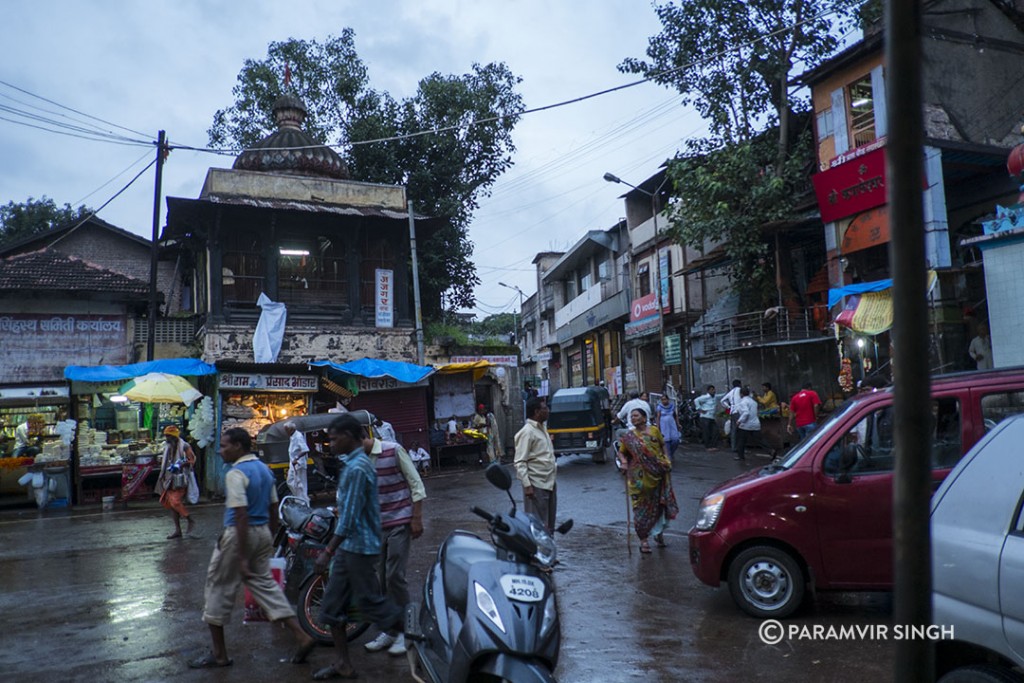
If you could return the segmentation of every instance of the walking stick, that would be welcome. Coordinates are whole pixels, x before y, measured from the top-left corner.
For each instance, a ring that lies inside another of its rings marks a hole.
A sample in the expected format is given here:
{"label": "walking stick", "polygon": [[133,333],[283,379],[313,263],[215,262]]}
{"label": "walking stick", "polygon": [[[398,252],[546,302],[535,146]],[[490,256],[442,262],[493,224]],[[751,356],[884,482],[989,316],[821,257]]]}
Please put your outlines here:
{"label": "walking stick", "polygon": [[625,488],[625,495],[627,514],[627,547],[628,555],[631,559],[632,554],[631,541],[632,530],[631,513],[631,504],[629,492],[629,472],[628,467],[624,471],[623,479]]}

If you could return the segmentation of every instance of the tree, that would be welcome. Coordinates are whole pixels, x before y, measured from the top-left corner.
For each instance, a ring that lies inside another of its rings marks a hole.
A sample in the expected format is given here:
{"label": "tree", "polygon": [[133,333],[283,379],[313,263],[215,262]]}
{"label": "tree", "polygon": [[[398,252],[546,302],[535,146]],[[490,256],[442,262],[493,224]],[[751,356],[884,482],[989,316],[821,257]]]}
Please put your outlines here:
{"label": "tree", "polygon": [[839,30],[853,23],[860,0],[687,0],[655,6],[663,31],[649,40],[646,60],[627,58],[619,67],[623,72],[638,73],[680,92],[683,104],[692,104],[709,123],[710,134],[707,138],[687,141],[686,148],[669,167],[678,199],[673,210],[671,234],[690,246],[701,247],[707,242],[723,242],[732,261],[731,276],[737,289],[762,289],[770,278],[772,267],[764,258],[766,247],[759,234],[762,224],[784,218],[792,211],[793,199],[805,187],[810,170],[811,148],[807,98],[790,87],[794,69],[809,70],[830,56],[839,45]]}
{"label": "tree", "polygon": [[17,203],[12,201],[0,208],[0,243],[14,242],[59,227],[81,220],[91,214],[92,210],[83,205],[75,209],[66,203],[61,207],[45,195],[40,199],[28,198],[25,202]]}
{"label": "tree", "polygon": [[510,134],[525,105],[515,89],[520,80],[503,63],[473,64],[470,72],[459,76],[434,73],[422,79],[414,96],[398,101],[386,92],[369,89],[366,68],[355,51],[353,30],[345,29],[341,36],[322,43],[292,39],[270,45],[265,61],[246,60],[234,89],[235,104],[216,113],[209,134],[211,145],[250,146],[275,129],[269,112],[273,102],[283,91],[282,75],[289,64],[295,92],[311,111],[306,130],[319,142],[344,145],[350,173],[356,180],[405,185],[418,213],[440,218],[443,223],[419,243],[419,263],[424,315],[435,318],[443,308],[453,310],[474,305],[473,287],[479,284],[467,231],[474,212],[497,178],[511,166],[515,148]]}

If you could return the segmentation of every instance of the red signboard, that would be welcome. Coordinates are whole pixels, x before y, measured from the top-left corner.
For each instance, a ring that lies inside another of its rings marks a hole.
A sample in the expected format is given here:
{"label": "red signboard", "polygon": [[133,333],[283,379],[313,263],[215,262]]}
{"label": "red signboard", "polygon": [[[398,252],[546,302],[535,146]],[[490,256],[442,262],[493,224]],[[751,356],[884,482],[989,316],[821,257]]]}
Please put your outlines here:
{"label": "red signboard", "polygon": [[847,254],[887,243],[890,238],[888,211],[887,207],[878,207],[861,214],[854,218],[847,229],[842,240],[841,253]]}
{"label": "red signboard", "polygon": [[885,148],[879,148],[840,165],[814,175],[812,179],[820,210],[822,220],[827,223],[883,205],[887,202],[886,191]]}
{"label": "red signboard", "polygon": [[630,313],[630,321],[633,322],[644,319],[657,314],[658,312],[657,308],[656,293],[652,292],[645,296],[632,301]]}

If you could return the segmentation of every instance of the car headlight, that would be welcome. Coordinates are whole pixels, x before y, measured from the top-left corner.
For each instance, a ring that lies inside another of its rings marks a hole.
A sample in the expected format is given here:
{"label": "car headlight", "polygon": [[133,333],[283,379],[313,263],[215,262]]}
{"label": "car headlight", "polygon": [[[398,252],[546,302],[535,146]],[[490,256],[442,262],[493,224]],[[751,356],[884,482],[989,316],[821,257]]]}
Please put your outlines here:
{"label": "car headlight", "polygon": [[554,623],[557,616],[557,608],[555,594],[551,592],[546,602],[541,625],[541,636],[546,635],[548,631]]}
{"label": "car headlight", "polygon": [[556,546],[553,538],[542,525],[531,519],[530,524],[531,534],[536,545],[537,550],[534,556],[539,563],[545,566],[550,566],[554,563],[556,556]]}
{"label": "car headlight", "polygon": [[695,526],[699,530],[707,531],[714,528],[717,522],[724,503],[725,498],[724,494],[714,494],[703,498],[700,505]]}
{"label": "car headlight", "polygon": [[506,633],[504,625],[493,599],[486,589],[476,582],[474,583],[477,607],[502,633]]}

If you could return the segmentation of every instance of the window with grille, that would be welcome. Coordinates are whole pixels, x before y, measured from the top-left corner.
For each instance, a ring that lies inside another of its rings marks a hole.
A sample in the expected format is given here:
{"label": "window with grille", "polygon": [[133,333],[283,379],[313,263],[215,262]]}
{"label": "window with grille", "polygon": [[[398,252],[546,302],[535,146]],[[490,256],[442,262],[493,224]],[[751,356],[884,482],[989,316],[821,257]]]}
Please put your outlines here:
{"label": "window with grille", "polygon": [[[155,321],[154,338],[156,344],[176,344],[187,345],[195,342],[195,323],[194,318],[159,318]],[[148,320],[144,318],[135,319],[133,339],[136,344],[144,344],[148,342]]]}
{"label": "window with grille", "polygon": [[858,147],[874,141],[876,137],[874,104],[871,78],[869,74],[849,85],[850,132],[854,147]]}

